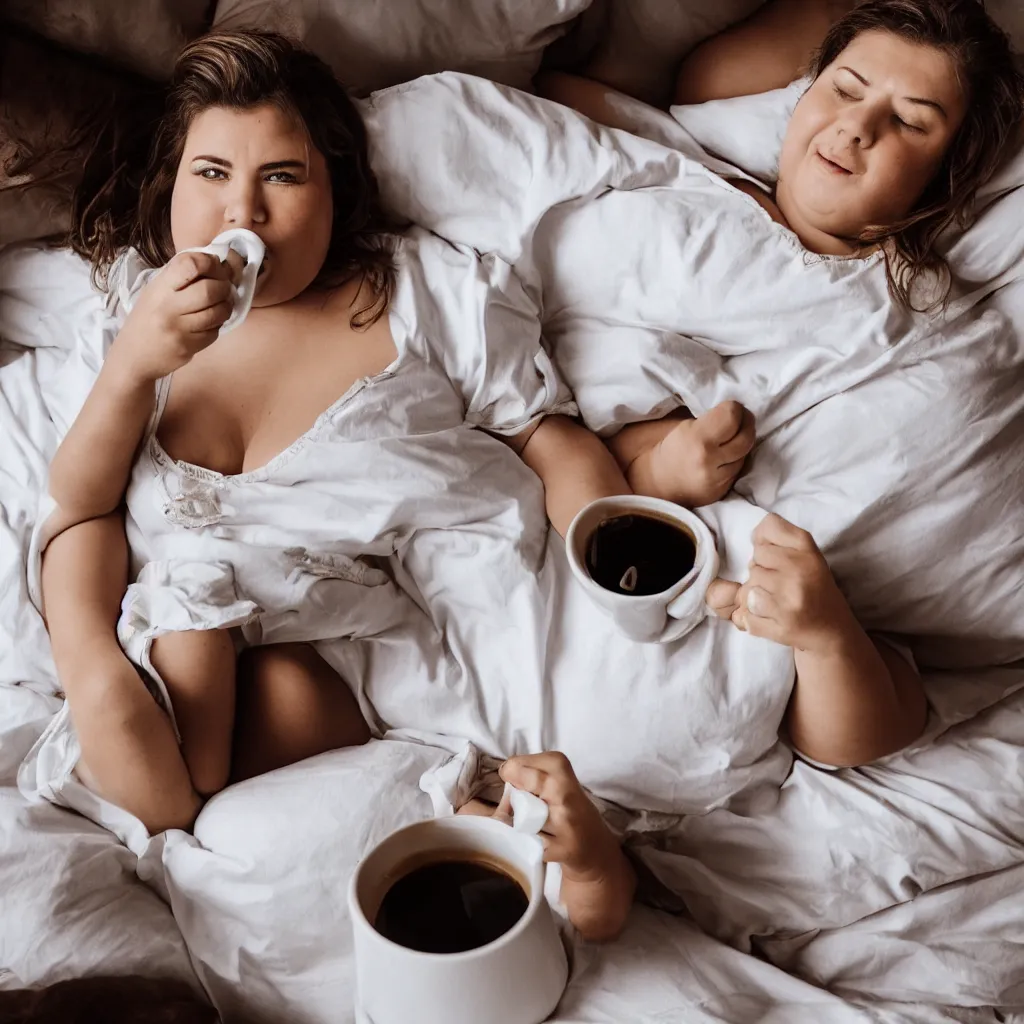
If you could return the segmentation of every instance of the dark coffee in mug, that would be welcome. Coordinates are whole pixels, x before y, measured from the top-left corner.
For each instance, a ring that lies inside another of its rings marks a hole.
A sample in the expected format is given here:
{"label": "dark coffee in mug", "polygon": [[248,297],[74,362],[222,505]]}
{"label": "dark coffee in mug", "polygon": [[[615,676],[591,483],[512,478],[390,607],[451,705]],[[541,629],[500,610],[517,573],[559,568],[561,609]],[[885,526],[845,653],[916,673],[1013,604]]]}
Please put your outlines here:
{"label": "dark coffee in mug", "polygon": [[691,571],[695,565],[697,549],[693,536],[679,524],[652,514],[629,513],[612,517],[600,523],[591,536],[586,551],[586,567],[592,579],[607,590],[624,595],[647,596],[658,594],[670,589]]}
{"label": "dark coffee in mug", "polygon": [[460,852],[447,855],[439,853],[425,863],[422,858],[395,872],[399,876],[386,891],[373,923],[379,933],[395,943],[419,952],[449,954],[463,952],[489,944],[510,930],[523,916],[529,905],[529,898],[522,885],[494,859],[474,859],[472,853]]}

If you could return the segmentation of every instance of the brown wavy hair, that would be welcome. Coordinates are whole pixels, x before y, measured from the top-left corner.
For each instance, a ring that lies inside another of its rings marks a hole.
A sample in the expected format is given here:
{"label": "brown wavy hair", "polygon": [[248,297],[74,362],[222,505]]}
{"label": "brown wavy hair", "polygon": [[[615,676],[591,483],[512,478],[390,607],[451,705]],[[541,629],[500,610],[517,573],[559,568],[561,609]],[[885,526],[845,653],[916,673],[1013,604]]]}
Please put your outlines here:
{"label": "brown wavy hair", "polygon": [[995,173],[1024,115],[1024,77],[1018,72],[1009,38],[988,16],[981,0],[865,0],[832,26],[810,70],[815,80],[857,36],[868,31],[883,30],[916,44],[939,49],[952,59],[968,103],[966,117],[949,146],[939,170],[907,217],[896,224],[869,229],[858,240],[866,247],[882,245],[885,255],[890,291],[899,303],[914,310],[913,294],[917,285],[933,274],[940,284],[941,297],[926,309],[946,304],[952,287],[952,273],[939,245],[946,230],[967,227],[972,217],[977,189]]}
{"label": "brown wavy hair", "polygon": [[[366,131],[358,110],[327,64],[280,34],[258,31],[212,32],[188,44],[178,56],[161,113],[147,123],[98,141],[86,161],[83,177],[74,197],[69,245],[92,263],[95,280],[102,283],[118,254],[133,246],[150,266],[161,266],[174,256],[170,222],[171,194],[190,124],[197,115],[212,107],[246,110],[272,103],[305,125],[313,146],[325,156],[332,186],[333,222],[329,251],[314,285],[330,287],[359,276],[369,285],[374,299],[352,317],[353,326],[368,326],[381,317],[389,307],[396,282],[390,224],[381,207],[378,185],[370,166]],[[153,139],[147,150],[137,140],[147,133]]]}

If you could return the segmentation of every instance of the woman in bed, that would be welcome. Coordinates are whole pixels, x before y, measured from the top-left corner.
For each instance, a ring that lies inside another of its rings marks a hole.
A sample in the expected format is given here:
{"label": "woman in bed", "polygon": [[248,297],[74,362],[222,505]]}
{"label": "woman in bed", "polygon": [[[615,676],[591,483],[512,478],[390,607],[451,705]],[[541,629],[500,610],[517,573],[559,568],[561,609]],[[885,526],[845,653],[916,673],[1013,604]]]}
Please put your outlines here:
{"label": "woman in bed", "polygon": [[[514,451],[542,478],[549,518],[562,533],[583,503],[629,490],[615,460],[599,440],[574,420],[575,408],[541,343],[538,314],[510,267],[416,230],[395,234],[381,213],[361,116],[323,62],[275,34],[240,33],[207,35],[182,51],[140,189],[122,167],[87,205],[73,240],[107,282],[116,331],[95,386],[52,462],[49,490],[52,507],[34,542],[44,554],[40,581],[55,662],[67,701],[29,760],[137,817],[151,833],[191,825],[204,799],[235,780],[369,738],[352,693],[310,644],[318,639],[382,633],[415,611],[409,598],[372,562],[402,549],[415,531],[457,527],[509,511],[511,534],[521,527],[515,499],[494,483]],[[267,245],[252,310],[234,331],[217,336],[229,315],[237,261],[194,252],[228,228],[250,229]],[[572,914],[574,882],[588,887],[594,849],[580,863],[578,842],[568,853],[565,897]],[[552,843],[581,834],[575,820],[560,818],[565,801],[550,790]],[[561,771],[570,803],[581,792],[570,772]],[[126,501],[132,558],[131,586],[122,502]]]}
{"label": "woman in bed", "polygon": [[[940,307],[953,282],[939,246],[947,230],[967,226],[977,189],[994,173],[1022,117],[1024,88],[1007,38],[976,0],[868,0],[855,8],[849,0],[771,0],[751,18],[703,44],[684,61],[676,88],[676,102],[700,102],[786,86],[809,67],[812,82],[794,111],[783,143],[776,186],[769,192],[744,176],[731,179],[731,184],[754,199],[776,223],[790,230],[808,253],[857,260],[882,252],[889,290],[899,304],[913,309],[922,295],[933,298],[928,307]],[[744,465],[733,440],[747,423],[744,410],[732,404],[695,421],[684,416],[627,428],[618,434],[613,445],[634,489],[697,505],[722,497]],[[538,76],[539,92],[610,126],[630,130],[630,119],[616,104],[616,91],[596,81],[559,72]]]}
{"label": "woman in bed", "polygon": [[[855,8],[844,0],[772,0],[751,19],[705,44],[682,65],[676,100],[706,100],[779,87],[798,77],[809,63],[812,81],[793,113],[782,148],[777,185],[770,192],[741,176],[730,181],[801,242],[801,265],[808,275],[840,275],[840,264],[804,259],[807,252],[852,262],[882,253],[890,295],[906,308],[937,279],[948,295],[952,276],[939,248],[944,233],[969,221],[976,191],[997,168],[1022,117],[1024,90],[1008,40],[976,0],[868,0]],[[708,602],[739,627],[795,648],[797,679],[786,723],[794,746],[813,759],[835,765],[863,763],[901,748],[921,734],[927,710],[920,679],[910,662],[885,643],[871,643],[854,620],[811,536],[773,515],[758,529],[749,577],[743,585],[717,581]],[[719,498],[732,484],[744,464],[731,449],[748,413],[732,402],[693,420],[684,409],[664,419],[625,427],[610,443],[634,490],[696,505]],[[596,81],[555,73],[539,77],[540,92],[611,126],[628,129],[613,90]],[[763,215],[747,219],[761,233],[747,241],[761,253],[779,233]],[[731,209],[748,210],[751,204],[738,196]]]}

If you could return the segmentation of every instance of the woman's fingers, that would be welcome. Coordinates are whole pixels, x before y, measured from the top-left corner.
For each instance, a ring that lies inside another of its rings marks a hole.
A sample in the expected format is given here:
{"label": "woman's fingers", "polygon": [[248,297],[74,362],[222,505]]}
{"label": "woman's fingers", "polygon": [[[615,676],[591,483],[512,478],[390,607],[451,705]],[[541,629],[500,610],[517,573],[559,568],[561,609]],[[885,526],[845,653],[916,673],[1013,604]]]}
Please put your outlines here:
{"label": "woman's fingers", "polygon": [[707,605],[721,618],[730,618],[737,606],[737,595],[741,586],[738,582],[717,578],[709,585],[705,600]]}
{"label": "woman's fingers", "polygon": [[767,624],[774,623],[779,613],[778,605],[774,596],[770,591],[748,580],[738,591],[736,609],[732,616],[733,622],[743,630],[757,636],[767,636],[778,631]]}
{"label": "woman's fingers", "polygon": [[725,401],[714,407],[693,421],[693,428],[699,437],[710,445],[723,446],[738,436],[743,426],[745,409],[740,403],[733,401]]}
{"label": "woman's fingers", "polygon": [[230,278],[230,269],[225,269],[217,257],[209,253],[187,252],[175,256],[163,271],[173,289],[179,291],[187,288],[195,282],[205,278],[226,279]]}
{"label": "woman's fingers", "polygon": [[230,316],[233,308],[231,301],[223,301],[196,312],[188,313],[183,316],[182,320],[189,332],[195,334],[201,334],[218,330]]}
{"label": "woman's fingers", "polygon": [[762,542],[801,551],[817,551],[817,546],[809,533],[771,512],[756,527],[753,535],[755,543]]}
{"label": "woman's fingers", "polygon": [[756,441],[756,424],[753,414],[742,408],[742,418],[740,427],[732,438],[720,446],[720,455],[723,467],[738,464],[737,470],[753,448]]}
{"label": "woman's fingers", "polygon": [[778,607],[774,596],[767,590],[759,586],[752,585],[746,594],[745,606],[750,616],[757,618],[764,618],[773,619],[778,615]]}
{"label": "woman's fingers", "polygon": [[228,252],[227,258],[222,266],[226,269],[227,277],[233,284],[237,285],[241,282],[242,272],[246,265],[246,260],[238,253],[233,249]]}
{"label": "woman's fingers", "polygon": [[748,570],[748,578],[743,582],[748,591],[752,588],[759,588],[765,590],[774,597],[778,599],[778,591],[783,582],[783,574],[776,570],[763,567],[753,563]]}
{"label": "woman's fingers", "polygon": [[508,759],[499,770],[500,777],[515,788],[531,793],[544,801],[548,807],[548,817],[540,833],[545,848],[545,860],[558,861],[563,859],[567,852],[561,839],[566,834],[566,798],[569,794],[582,791],[568,760],[563,754],[556,752],[545,752],[540,754],[517,756]]}
{"label": "woman's fingers", "polygon": [[507,760],[499,770],[500,778],[517,788],[525,790],[546,801],[550,806],[564,799],[567,792],[579,787],[578,781],[567,757],[560,752],[550,751],[538,754],[515,756]]}
{"label": "woman's fingers", "polygon": [[759,567],[769,571],[785,572],[791,567],[794,556],[794,549],[787,547],[783,547],[776,544],[764,541],[757,541],[754,546],[752,560],[750,564],[751,568]]}
{"label": "woman's fingers", "polygon": [[224,301],[234,302],[234,287],[228,279],[220,279],[202,278],[186,288],[178,292],[176,298],[177,307],[181,315],[200,311]]}

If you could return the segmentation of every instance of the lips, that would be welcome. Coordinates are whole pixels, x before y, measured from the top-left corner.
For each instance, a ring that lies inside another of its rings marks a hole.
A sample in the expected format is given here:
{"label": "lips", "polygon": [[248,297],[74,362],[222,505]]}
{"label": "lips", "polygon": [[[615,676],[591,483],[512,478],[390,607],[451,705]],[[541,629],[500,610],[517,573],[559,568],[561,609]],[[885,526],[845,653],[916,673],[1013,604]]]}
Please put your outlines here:
{"label": "lips", "polygon": [[833,173],[841,175],[851,175],[855,172],[842,163],[818,150],[816,154],[825,167]]}

